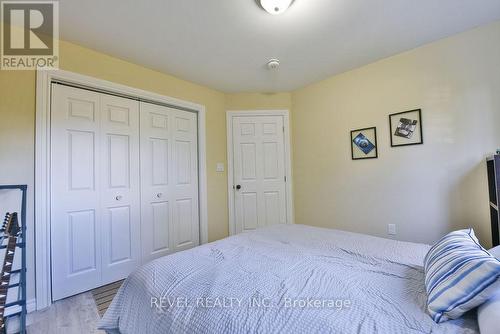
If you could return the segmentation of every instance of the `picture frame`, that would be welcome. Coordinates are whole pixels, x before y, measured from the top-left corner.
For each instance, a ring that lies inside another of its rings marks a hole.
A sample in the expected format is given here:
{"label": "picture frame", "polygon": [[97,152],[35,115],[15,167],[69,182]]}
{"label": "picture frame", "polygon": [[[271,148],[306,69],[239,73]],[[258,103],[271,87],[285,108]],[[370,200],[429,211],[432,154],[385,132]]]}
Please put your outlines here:
{"label": "picture frame", "polygon": [[378,158],[378,153],[377,134],[376,127],[368,127],[350,131],[351,152],[352,160],[357,160],[374,159]]}
{"label": "picture frame", "polygon": [[423,144],[423,133],[422,112],[420,108],[396,113],[389,115],[389,126],[391,147],[418,145]]}

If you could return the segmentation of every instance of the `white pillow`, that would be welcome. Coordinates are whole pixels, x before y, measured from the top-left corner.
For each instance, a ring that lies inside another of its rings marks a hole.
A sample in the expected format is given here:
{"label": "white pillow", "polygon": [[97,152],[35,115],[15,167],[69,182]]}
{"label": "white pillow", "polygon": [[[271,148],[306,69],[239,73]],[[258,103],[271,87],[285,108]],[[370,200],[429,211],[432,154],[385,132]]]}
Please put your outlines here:
{"label": "white pillow", "polygon": [[498,334],[499,328],[498,322],[500,318],[500,289],[494,296],[484,303],[478,308],[477,313],[478,322],[481,334]]}
{"label": "white pillow", "polygon": [[491,298],[500,288],[500,261],[494,257],[481,247],[472,229],[453,231],[438,241],[429,251],[424,260],[425,282],[428,297],[427,301],[428,311],[434,321],[438,323],[457,318],[466,312],[482,304]]}
{"label": "white pillow", "polygon": [[[500,319],[500,290],[499,290],[486,302],[479,307],[477,311],[478,322],[480,329],[481,334],[496,334],[498,331],[498,319]],[[500,245],[493,248],[487,251],[498,259],[500,259]]]}
{"label": "white pillow", "polygon": [[496,246],[496,247],[489,249],[488,252],[498,259],[500,259],[500,246]]}

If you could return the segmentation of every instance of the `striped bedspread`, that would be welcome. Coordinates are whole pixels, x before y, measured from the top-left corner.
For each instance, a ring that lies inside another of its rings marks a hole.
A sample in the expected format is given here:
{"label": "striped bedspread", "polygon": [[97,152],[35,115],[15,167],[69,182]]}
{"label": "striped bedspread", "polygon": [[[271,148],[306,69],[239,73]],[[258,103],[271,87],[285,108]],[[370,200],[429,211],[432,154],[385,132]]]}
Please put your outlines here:
{"label": "striped bedspread", "polygon": [[426,312],[426,295],[424,283],[423,259],[430,246],[372,237],[365,235],[299,225],[279,225],[231,237],[159,259],[145,265],[127,278],[100,323],[100,328],[110,333],[134,334],[195,333],[347,333],[479,333],[474,313],[470,313],[459,319],[437,325]]}

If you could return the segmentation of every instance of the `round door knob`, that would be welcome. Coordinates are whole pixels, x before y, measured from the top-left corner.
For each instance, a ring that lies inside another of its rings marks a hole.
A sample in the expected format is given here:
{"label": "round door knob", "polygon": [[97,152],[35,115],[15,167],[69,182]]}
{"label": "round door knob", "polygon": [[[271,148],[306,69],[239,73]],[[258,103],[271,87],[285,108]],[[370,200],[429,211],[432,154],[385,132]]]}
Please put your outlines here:
{"label": "round door knob", "polygon": [[114,198],[118,201],[119,201],[123,198],[121,197],[123,196],[119,195]]}
{"label": "round door knob", "polygon": [[157,193],[156,196],[158,198],[160,198],[164,195],[161,193]]}
{"label": "round door knob", "polygon": [[239,190],[241,189],[241,185],[237,184],[239,185],[236,185],[236,189]]}

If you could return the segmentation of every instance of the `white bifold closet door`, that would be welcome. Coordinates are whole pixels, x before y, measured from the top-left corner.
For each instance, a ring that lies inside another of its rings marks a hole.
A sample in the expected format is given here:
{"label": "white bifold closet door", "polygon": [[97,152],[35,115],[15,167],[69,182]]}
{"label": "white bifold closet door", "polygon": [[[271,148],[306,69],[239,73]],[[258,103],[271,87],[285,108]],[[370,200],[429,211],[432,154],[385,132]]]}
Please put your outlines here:
{"label": "white bifold closet door", "polygon": [[141,260],[140,243],[140,186],[139,145],[139,115],[138,102],[130,99],[101,94],[101,135],[100,144],[101,164],[100,168],[102,172],[100,180],[101,199],[102,263],[102,277],[101,286],[124,278],[139,265]]}
{"label": "white bifold closet door", "polygon": [[142,197],[142,241],[143,259],[150,260],[174,252],[190,248],[199,244],[198,180],[197,121],[197,114],[190,112],[178,110],[154,104],[141,102],[141,167]]}
{"label": "white bifold closet door", "polygon": [[56,300],[124,278],[140,263],[140,243],[134,241],[140,239],[140,199],[139,148],[139,106],[137,101],[55,84],[52,86],[51,131],[51,204],[51,246],[53,299]]}
{"label": "white bifold closet door", "polygon": [[173,252],[199,245],[197,118],[195,113],[165,107],[69,86],[52,84],[51,126],[51,247],[52,291],[53,301],[122,279],[142,263]]}

